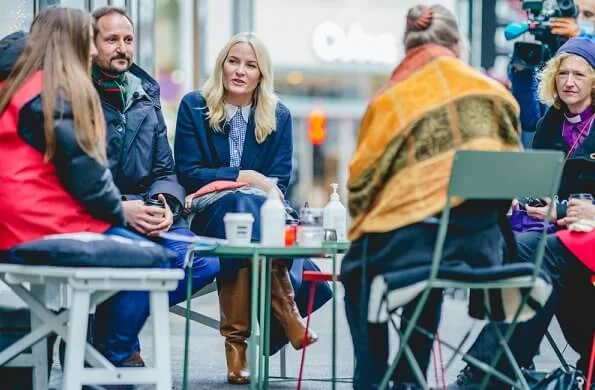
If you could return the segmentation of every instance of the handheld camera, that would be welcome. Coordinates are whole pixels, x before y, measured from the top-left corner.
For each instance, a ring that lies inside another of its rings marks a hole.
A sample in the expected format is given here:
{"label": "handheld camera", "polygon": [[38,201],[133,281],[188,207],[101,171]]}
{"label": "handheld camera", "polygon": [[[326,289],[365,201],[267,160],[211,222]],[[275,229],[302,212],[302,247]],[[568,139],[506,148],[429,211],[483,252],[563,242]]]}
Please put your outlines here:
{"label": "handheld camera", "polygon": [[558,49],[563,42],[563,38],[551,33],[551,28],[550,19],[553,17],[569,17],[576,18],[578,15],[578,9],[573,0],[557,0],[548,2],[547,0],[522,0],[522,8],[527,12],[528,20],[524,22],[514,22],[506,26],[504,33],[507,40],[511,40],[516,38],[527,32],[533,35],[537,42],[516,42],[514,46],[512,58],[512,64],[522,68],[534,68],[539,67],[549,60]]}

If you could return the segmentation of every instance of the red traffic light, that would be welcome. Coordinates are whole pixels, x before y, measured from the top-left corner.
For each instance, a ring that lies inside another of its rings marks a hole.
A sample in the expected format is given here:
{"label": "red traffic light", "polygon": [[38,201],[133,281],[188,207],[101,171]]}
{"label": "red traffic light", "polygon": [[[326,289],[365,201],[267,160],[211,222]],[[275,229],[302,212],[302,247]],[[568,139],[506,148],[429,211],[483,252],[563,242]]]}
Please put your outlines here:
{"label": "red traffic light", "polygon": [[308,117],[308,127],[310,142],[314,145],[321,145],[325,141],[326,135],[326,114],[321,110],[313,110]]}

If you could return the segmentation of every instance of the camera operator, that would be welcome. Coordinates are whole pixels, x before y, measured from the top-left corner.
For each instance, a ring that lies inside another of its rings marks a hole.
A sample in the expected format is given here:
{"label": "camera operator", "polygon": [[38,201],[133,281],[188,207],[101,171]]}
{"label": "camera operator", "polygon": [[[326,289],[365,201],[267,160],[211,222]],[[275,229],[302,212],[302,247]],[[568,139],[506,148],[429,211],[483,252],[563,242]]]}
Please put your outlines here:
{"label": "camera operator", "polygon": [[[535,134],[537,122],[545,114],[546,108],[539,100],[537,93],[537,81],[536,76],[539,70],[539,67],[520,67],[511,62],[508,73],[511,83],[512,93],[517,100],[520,106],[520,116],[522,132],[522,143],[525,148],[531,148],[533,144],[533,138]],[[595,0],[574,0],[579,9],[578,17],[557,17],[551,18],[550,23],[551,33],[563,39],[568,39],[574,37],[583,36],[594,40],[595,12]]]}

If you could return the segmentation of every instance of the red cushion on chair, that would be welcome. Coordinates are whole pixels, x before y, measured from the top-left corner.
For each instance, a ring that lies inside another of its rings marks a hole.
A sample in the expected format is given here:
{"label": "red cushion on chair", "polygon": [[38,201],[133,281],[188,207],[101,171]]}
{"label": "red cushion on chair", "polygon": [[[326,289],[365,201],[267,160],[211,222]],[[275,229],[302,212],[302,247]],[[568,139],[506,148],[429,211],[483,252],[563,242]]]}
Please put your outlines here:
{"label": "red cushion on chair", "polygon": [[[332,277],[334,276],[330,273],[314,271],[304,271],[302,277],[303,281],[315,282],[332,281]],[[339,276],[337,274],[337,280],[339,280]]]}

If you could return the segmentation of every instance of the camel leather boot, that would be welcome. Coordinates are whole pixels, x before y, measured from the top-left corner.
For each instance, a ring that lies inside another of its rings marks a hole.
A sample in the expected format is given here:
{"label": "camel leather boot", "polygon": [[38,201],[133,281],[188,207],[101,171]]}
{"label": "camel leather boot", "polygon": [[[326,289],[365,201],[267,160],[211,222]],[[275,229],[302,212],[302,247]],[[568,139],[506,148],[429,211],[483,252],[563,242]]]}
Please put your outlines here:
{"label": "camel leather boot", "polygon": [[250,272],[249,268],[240,268],[236,280],[228,280],[218,281],[218,286],[220,309],[220,334],[225,337],[225,350],[227,365],[227,379],[230,384],[246,384],[250,382],[250,377],[246,355],[247,345],[247,339],[250,335]]}
{"label": "camel leather boot", "polygon": [[271,267],[271,307],[273,315],[279,320],[290,342],[295,349],[300,349],[317,341],[318,337],[313,331],[309,330],[306,336],[306,327],[302,320],[301,316],[295,302],[295,294],[291,283],[289,273],[285,262],[278,260],[273,260]]}

